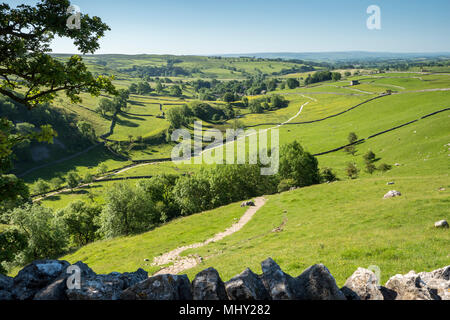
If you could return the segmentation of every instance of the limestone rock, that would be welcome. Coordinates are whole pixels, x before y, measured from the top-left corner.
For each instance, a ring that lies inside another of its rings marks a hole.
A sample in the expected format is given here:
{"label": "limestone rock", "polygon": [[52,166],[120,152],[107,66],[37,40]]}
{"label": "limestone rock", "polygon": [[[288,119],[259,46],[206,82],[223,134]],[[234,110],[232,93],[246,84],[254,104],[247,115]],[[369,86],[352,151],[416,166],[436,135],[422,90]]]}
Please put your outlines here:
{"label": "limestone rock", "polygon": [[81,282],[81,288],[66,289],[66,294],[69,300],[118,300],[122,291],[148,278],[147,272],[142,269],[140,269],[132,273],[125,273],[121,274],[116,272],[111,273],[107,275],[95,275],[85,278],[82,277]]}
{"label": "limestone rock", "polygon": [[450,266],[448,266],[443,268],[435,270],[431,272],[423,272],[419,273],[420,278],[427,284],[427,286],[433,290],[435,290],[442,300],[450,300]]}
{"label": "limestone rock", "polygon": [[230,300],[270,300],[270,296],[263,283],[260,277],[247,268],[247,269],[240,274],[234,277],[229,281],[225,283],[225,288],[228,296]]}
{"label": "limestone rock", "polygon": [[294,300],[297,298],[296,287],[296,280],[292,277],[282,271],[278,264],[276,264],[274,260],[269,258],[261,263],[263,273],[261,277],[262,281],[270,296],[274,300]]}
{"label": "limestone rock", "polygon": [[241,207],[254,206],[255,206],[255,205],[254,201],[246,201],[242,203],[241,206]]}
{"label": "limestone rock", "polygon": [[384,195],[384,199],[392,198],[397,197],[402,195],[399,191],[393,190],[390,191],[386,194]]}
{"label": "limestone rock", "polygon": [[189,278],[185,275],[180,276],[174,275],[158,275],[138,283],[122,292],[120,298],[123,300],[192,300],[192,296],[191,292]]}
{"label": "limestone rock", "polygon": [[191,285],[192,290],[193,300],[227,300],[227,296],[224,284],[219,275],[217,271],[213,268],[209,268],[204,270],[197,274]]}
{"label": "limestone rock", "polygon": [[298,291],[300,300],[346,300],[345,296],[338,287],[334,278],[326,267],[322,264],[316,264],[305,270],[300,276],[296,278],[299,287]]}
{"label": "limestone rock", "polygon": [[353,274],[346,282],[341,290],[344,293],[348,300],[384,300],[383,294],[378,287],[378,281],[376,275],[371,271],[367,269],[362,268],[358,268]]}
{"label": "limestone rock", "polygon": [[397,293],[396,300],[440,300],[435,291],[428,287],[426,283],[422,280],[420,276],[413,271],[412,270],[409,274],[403,275],[398,274],[390,278],[386,284],[386,288],[394,291]]}
{"label": "limestone rock", "polygon": [[66,268],[70,264],[66,261],[50,260],[39,260],[33,262],[22,269],[14,279],[14,286],[12,292],[14,299],[23,300],[29,300],[33,298],[36,293],[47,286],[60,276],[60,275]]}
{"label": "limestone rock", "polygon": [[433,225],[437,228],[449,228],[449,225],[447,221],[446,220],[442,220],[437,222]]}

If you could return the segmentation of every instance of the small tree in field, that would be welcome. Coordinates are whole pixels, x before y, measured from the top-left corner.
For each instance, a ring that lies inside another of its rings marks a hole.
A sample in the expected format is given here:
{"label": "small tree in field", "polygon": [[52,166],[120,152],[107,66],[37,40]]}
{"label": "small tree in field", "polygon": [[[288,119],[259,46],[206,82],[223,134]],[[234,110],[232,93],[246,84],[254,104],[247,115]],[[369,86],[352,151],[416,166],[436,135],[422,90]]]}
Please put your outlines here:
{"label": "small tree in field", "polygon": [[77,172],[72,171],[70,172],[69,172],[66,178],[67,183],[70,189],[72,190],[78,186],[81,180],[80,176],[76,173]]}
{"label": "small tree in field", "polygon": [[96,232],[100,227],[95,223],[101,212],[101,208],[98,206],[91,206],[80,200],[78,200],[69,204],[67,207],[59,211],[58,214],[62,219],[68,234],[72,239],[72,243],[76,246],[83,246],[96,239]]}
{"label": "small tree in field", "polygon": [[349,144],[355,143],[358,139],[358,137],[355,132],[351,132],[350,134],[349,132],[348,139]]}
{"label": "small tree in field", "polygon": [[357,178],[359,173],[359,169],[357,168],[356,164],[352,163],[348,163],[346,170],[346,172],[347,176],[351,179],[355,179]]}
{"label": "small tree in field", "polygon": [[50,186],[47,182],[42,179],[40,179],[34,184],[33,188],[33,192],[36,194],[43,194],[49,191],[50,190]]}
{"label": "small tree in field", "polygon": [[345,152],[354,156],[356,153],[356,147],[355,149],[354,145],[348,145],[350,146],[346,146],[344,149]]}
{"label": "small tree in field", "polygon": [[336,175],[331,168],[323,168],[321,171],[321,181],[322,183],[331,182],[337,181],[338,179]]}
{"label": "small tree in field", "polygon": [[98,168],[97,173],[98,171],[98,174],[102,175],[106,173],[108,170],[108,168],[106,164],[104,163],[102,163]]}
{"label": "small tree in field", "polygon": [[381,172],[385,172],[388,171],[392,169],[392,166],[385,163],[382,163],[378,168],[378,170],[383,171]]}
{"label": "small tree in field", "polygon": [[280,153],[280,163],[279,174],[282,179],[293,179],[295,182],[295,186],[300,187],[308,186],[320,183],[320,173],[318,167],[318,160],[312,155],[304,150],[302,146],[296,141],[283,146]]}

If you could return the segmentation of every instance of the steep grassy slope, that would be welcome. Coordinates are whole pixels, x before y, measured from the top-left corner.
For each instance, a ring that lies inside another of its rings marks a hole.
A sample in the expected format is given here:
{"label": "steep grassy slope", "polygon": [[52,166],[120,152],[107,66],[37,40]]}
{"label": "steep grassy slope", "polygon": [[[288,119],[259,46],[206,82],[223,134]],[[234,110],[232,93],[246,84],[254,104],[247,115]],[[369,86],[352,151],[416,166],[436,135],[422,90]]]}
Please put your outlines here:
{"label": "steep grassy slope", "polygon": [[[296,275],[309,265],[321,262],[327,265],[340,285],[357,267],[380,266],[382,274],[382,281],[396,273],[405,273],[411,269],[428,270],[449,264],[450,235],[447,230],[435,230],[432,223],[441,219],[448,219],[449,196],[448,161],[448,113],[444,113],[367,141],[363,146],[381,154],[388,163],[398,162],[403,165],[385,174],[379,173],[372,176],[364,172],[359,180],[345,180],[329,184],[314,186],[268,197],[269,201],[241,231],[220,241],[199,249],[187,251],[183,254],[199,253],[205,260],[201,265],[187,272],[190,277],[203,268],[214,266],[226,280],[248,267],[260,272],[259,262],[271,255],[287,272]],[[225,230],[233,220],[243,213],[238,204],[233,204],[213,211],[218,220],[210,220],[211,213],[204,213],[182,219],[137,237],[123,238],[91,244],[64,258],[72,262],[83,260],[99,272],[132,270],[141,267],[152,272],[159,270],[144,261],[181,246],[204,240],[216,232]],[[320,163],[332,163],[340,170],[349,156],[341,152],[320,157]],[[382,199],[384,194],[393,188],[402,192],[402,197],[386,200]],[[271,232],[285,221],[282,232]],[[205,233],[197,232],[199,227],[209,231]],[[386,186],[389,181],[395,181],[395,186]]]}

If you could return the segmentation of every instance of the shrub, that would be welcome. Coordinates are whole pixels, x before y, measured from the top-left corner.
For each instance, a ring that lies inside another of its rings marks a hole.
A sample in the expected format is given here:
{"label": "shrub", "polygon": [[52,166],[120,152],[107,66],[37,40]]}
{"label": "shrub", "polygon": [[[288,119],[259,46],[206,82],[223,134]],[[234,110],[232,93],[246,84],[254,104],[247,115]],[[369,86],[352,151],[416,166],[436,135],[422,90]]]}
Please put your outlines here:
{"label": "shrub", "polygon": [[355,146],[353,145],[349,145],[345,147],[344,150],[347,153],[353,155],[355,155],[357,151],[356,150]]}
{"label": "shrub", "polygon": [[357,178],[359,173],[359,169],[357,168],[356,164],[352,163],[348,163],[346,170],[347,176],[351,179],[355,179]]}
{"label": "shrub", "polygon": [[356,142],[357,140],[358,142],[358,137],[355,132],[350,132],[348,136],[348,142],[351,144]]}
{"label": "shrub", "polygon": [[392,169],[392,166],[385,163],[383,163],[379,165],[378,170],[383,171],[381,172],[385,172],[388,171]]}
{"label": "shrub", "polygon": [[312,155],[304,150],[302,146],[296,141],[292,142],[292,143],[282,146],[280,154],[280,163],[279,174],[282,179],[294,179],[296,187],[302,187],[320,183],[320,176],[317,159]]}
{"label": "shrub", "polygon": [[58,189],[64,184],[64,180],[60,177],[55,177],[50,180],[50,185],[51,185],[53,189]]}
{"label": "shrub", "polygon": [[119,182],[110,187],[106,193],[106,203],[100,216],[101,232],[107,238],[130,235],[147,231],[156,226],[160,221],[160,214],[155,210],[155,206],[152,200],[139,188],[134,188],[130,186],[125,182]]}
{"label": "shrub", "polygon": [[98,222],[97,220],[101,212],[101,208],[98,206],[91,206],[80,200],[78,200],[69,204],[67,207],[59,211],[57,215],[61,217],[67,232],[71,239],[72,243],[76,246],[83,246],[96,239],[96,233],[99,228]]}
{"label": "shrub", "polygon": [[367,163],[365,164],[370,164],[374,162],[376,160],[376,156],[372,151],[368,151],[363,157],[365,162]]}
{"label": "shrub", "polygon": [[377,169],[375,165],[374,164],[370,162],[366,162],[366,170],[369,174],[373,174]]}
{"label": "shrub", "polygon": [[38,179],[38,180],[33,186],[33,193],[38,194],[43,194],[49,191],[50,190],[50,186],[47,182],[42,179]]}
{"label": "shrub", "polygon": [[15,261],[15,256],[25,249],[27,245],[27,240],[24,234],[19,231],[19,230],[14,228],[10,228],[0,234],[0,274],[5,274],[8,272],[4,266],[5,263],[9,263]]}
{"label": "shrub", "polygon": [[287,79],[286,83],[289,89],[293,89],[299,87],[300,84],[299,81],[293,78],[288,78],[290,79]]}
{"label": "shrub", "polygon": [[278,185],[277,189],[279,193],[287,191],[288,191],[292,188],[297,186],[296,185],[295,180],[291,179],[282,179]]}
{"label": "shrub", "polygon": [[320,175],[321,177],[321,181],[322,183],[327,182],[333,182],[338,180],[336,175],[332,170],[331,168],[323,168]]}
{"label": "shrub", "polygon": [[27,204],[22,207],[14,209],[10,215],[10,223],[17,226],[19,230],[26,238],[27,246],[21,252],[20,256],[15,257],[19,259],[18,263],[24,264],[34,260],[54,258],[63,253],[67,245],[67,235],[65,231],[64,225],[62,220],[54,214],[52,210],[36,204]]}
{"label": "shrub", "polygon": [[68,173],[66,179],[68,185],[71,190],[72,190],[78,186],[80,184],[81,180],[80,176],[74,171],[72,171]]}

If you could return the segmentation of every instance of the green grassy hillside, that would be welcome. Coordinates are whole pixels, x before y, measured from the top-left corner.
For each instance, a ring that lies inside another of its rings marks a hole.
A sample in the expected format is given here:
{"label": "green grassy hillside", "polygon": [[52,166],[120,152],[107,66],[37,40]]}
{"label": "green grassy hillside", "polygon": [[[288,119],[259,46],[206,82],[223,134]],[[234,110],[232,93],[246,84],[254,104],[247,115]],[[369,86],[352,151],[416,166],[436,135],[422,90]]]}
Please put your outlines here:
{"label": "green grassy hillside", "polygon": [[[395,273],[405,273],[413,269],[417,271],[430,270],[450,264],[450,235],[448,230],[434,229],[434,221],[449,218],[449,110],[370,139],[357,146],[357,153],[353,156],[341,151],[318,157],[320,167],[333,167],[341,181],[309,187],[267,197],[268,201],[242,230],[222,240],[197,249],[186,250],[182,255],[199,254],[204,262],[187,272],[191,279],[201,269],[212,266],[219,271],[223,279],[227,280],[247,267],[260,272],[260,262],[270,256],[276,260],[286,272],[296,275],[310,265],[321,262],[327,265],[339,284],[343,284],[356,268],[376,265],[381,268],[382,283]],[[316,89],[320,94],[300,96],[302,88],[288,98],[293,102],[288,108],[261,115],[258,119],[268,127],[273,120],[281,122],[298,112],[298,107],[312,97],[301,115],[291,124],[281,127],[280,140],[282,144],[298,140],[311,152],[320,152],[346,144],[348,132],[354,131],[362,138],[416,119],[450,105],[449,91],[425,92],[408,92],[412,87],[410,78],[395,78],[394,86],[404,86],[406,92],[377,99],[339,116],[315,123],[299,124],[294,122],[311,120],[338,113],[376,95],[364,94],[360,96],[331,94],[322,88]],[[203,241],[227,228],[243,214],[244,210],[236,203],[215,210],[179,219],[145,234],[90,244],[62,258],[72,262],[81,260],[87,263],[97,272],[128,271],[141,267],[152,273],[161,269],[150,264],[153,258],[181,246]],[[379,157],[378,163],[387,163],[393,166],[392,171],[370,174],[365,172],[362,155],[370,149]],[[195,166],[176,167],[162,164],[138,167],[123,174],[131,176],[154,172],[195,170]],[[345,168],[348,162],[355,162],[361,170],[358,180],[348,180],[345,176]],[[393,189],[400,191],[403,196],[393,199],[383,199],[384,194]],[[450,87],[449,78],[443,84],[441,76],[429,80],[436,83],[436,88]],[[377,84],[367,82],[365,89],[376,93]],[[257,118],[245,117],[241,120],[252,126]],[[272,231],[282,225],[282,232]]]}

